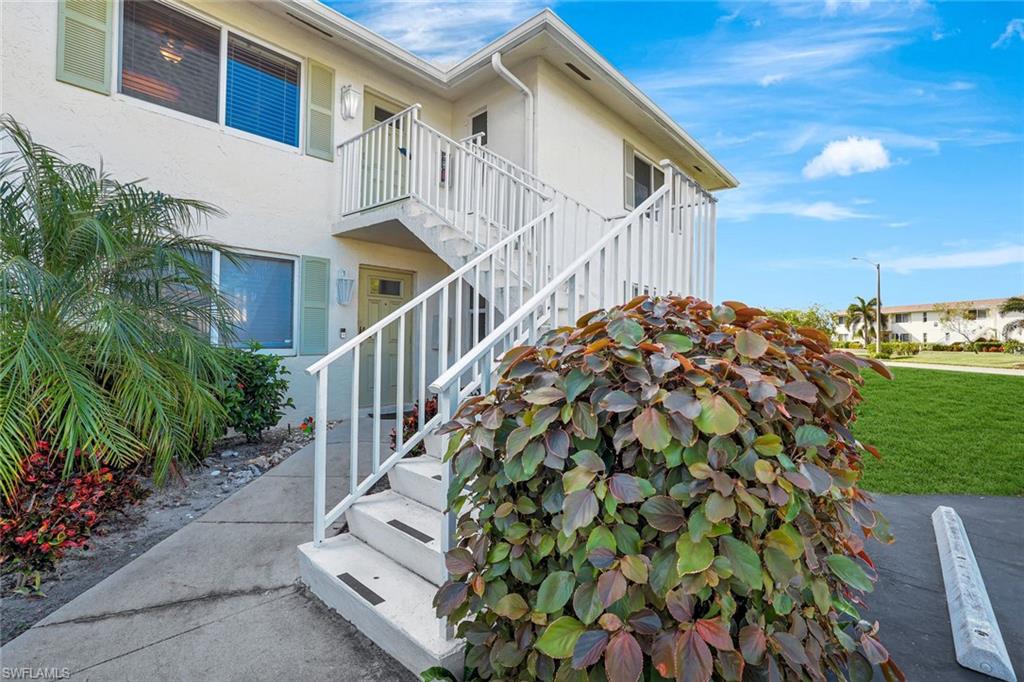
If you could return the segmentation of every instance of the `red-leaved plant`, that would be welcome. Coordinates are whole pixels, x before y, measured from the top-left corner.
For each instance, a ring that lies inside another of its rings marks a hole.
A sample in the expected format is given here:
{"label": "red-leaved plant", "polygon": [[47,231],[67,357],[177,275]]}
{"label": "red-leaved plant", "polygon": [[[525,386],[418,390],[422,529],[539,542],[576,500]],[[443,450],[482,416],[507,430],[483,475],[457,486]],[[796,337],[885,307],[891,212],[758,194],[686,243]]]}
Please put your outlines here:
{"label": "red-leaved plant", "polygon": [[438,615],[454,621],[467,644],[467,678],[635,681],[666,678],[687,682],[752,679],[783,680],[870,679],[875,664],[890,681],[904,677],[876,637],[877,625],[860,620],[861,594],[873,589],[873,566],[863,547],[868,536],[891,543],[886,522],[858,487],[864,454],[876,450],[857,441],[850,431],[863,367],[890,376],[880,363],[831,350],[828,337],[815,329],[798,329],[734,301],[715,307],[694,298],[638,298],[620,308],[589,313],[574,327],[552,330],[536,346],[511,349],[504,357],[494,391],[466,401],[442,432],[452,434],[448,455],[455,473],[448,501],[458,514],[457,546],[445,555],[450,577],[434,598]]}
{"label": "red-leaved plant", "polygon": [[[409,412],[405,413],[402,420],[403,436],[403,442],[407,442],[419,429],[419,403],[417,401]],[[437,399],[433,397],[426,399],[425,404],[424,420],[428,421],[434,418],[437,413]],[[421,442],[410,451],[408,456],[416,456],[426,453],[425,445]],[[396,428],[393,428],[390,437],[391,450],[397,449],[397,433]]]}
{"label": "red-leaved plant", "polygon": [[20,593],[39,592],[40,572],[52,570],[69,549],[86,547],[93,528],[111,513],[141,500],[148,494],[133,475],[105,467],[62,478],[64,456],[54,456],[47,442],[39,441],[34,453],[24,460],[23,473],[10,498],[3,500],[0,516],[0,560],[4,573],[13,572],[18,575],[15,591]]}

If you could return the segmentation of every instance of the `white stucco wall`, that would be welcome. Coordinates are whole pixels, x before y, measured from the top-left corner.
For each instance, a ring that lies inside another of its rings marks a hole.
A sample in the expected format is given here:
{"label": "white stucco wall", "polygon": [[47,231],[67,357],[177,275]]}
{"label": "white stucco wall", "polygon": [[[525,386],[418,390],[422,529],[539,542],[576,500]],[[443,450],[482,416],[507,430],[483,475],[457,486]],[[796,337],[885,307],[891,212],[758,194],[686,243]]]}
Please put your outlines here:
{"label": "white stucco wall", "polygon": [[[311,255],[331,258],[332,278],[329,336],[332,349],[340,344],[339,328],[347,328],[350,339],[357,331],[357,301],[342,307],[335,302],[333,280],[342,266],[355,276],[361,263],[416,271],[416,290],[425,289],[450,271],[434,254],[332,237],[331,226],[337,218],[339,167],[272,142],[255,139],[120,95],[106,96],[56,81],[57,2],[3,2],[2,7],[2,79],[0,106],[30,130],[35,139],[74,160],[96,165],[102,160],[105,170],[121,181],[144,179],[145,186],[176,195],[197,198],[219,206],[228,216],[210,221],[204,233],[228,246],[294,256]],[[451,104],[380,72],[366,62],[248,3],[200,3],[198,7],[210,17],[302,57],[309,57],[334,68],[336,89],[350,82],[360,89],[366,85],[405,101],[421,101],[424,120],[443,131],[450,129]],[[314,381],[303,369],[316,358],[292,355],[287,360],[296,408],[284,421],[294,424],[314,412]],[[348,405],[347,368],[332,373],[332,412],[339,415]],[[335,138],[339,142],[360,132],[361,115],[348,122],[336,115]]]}
{"label": "white stucco wall", "polygon": [[536,91],[538,114],[538,175],[563,192],[585,203],[609,217],[626,213],[623,200],[624,191],[623,140],[627,141],[656,164],[668,155],[655,145],[633,125],[604,106],[561,71],[545,61],[539,63]]}
{"label": "white stucco wall", "polygon": [[[488,148],[519,165],[524,166],[525,105],[522,93],[505,81],[494,77],[485,85],[454,101],[452,107],[452,135],[456,140],[471,135],[470,119],[484,109],[488,111]],[[534,90],[536,79],[536,59],[512,68],[513,74]]]}

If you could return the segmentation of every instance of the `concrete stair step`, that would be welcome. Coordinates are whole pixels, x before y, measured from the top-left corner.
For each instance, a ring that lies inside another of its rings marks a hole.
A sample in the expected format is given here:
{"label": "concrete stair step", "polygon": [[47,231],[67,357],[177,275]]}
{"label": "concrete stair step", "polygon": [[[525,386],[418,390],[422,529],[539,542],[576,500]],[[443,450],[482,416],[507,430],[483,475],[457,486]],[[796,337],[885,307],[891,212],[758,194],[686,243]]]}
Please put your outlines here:
{"label": "concrete stair step", "polygon": [[442,459],[444,455],[444,448],[445,446],[443,437],[431,433],[427,433],[424,438],[424,444],[428,456],[438,460]]}
{"label": "concrete stair step", "polygon": [[[301,579],[317,597],[354,625],[378,645],[416,675],[430,667],[441,665],[461,677],[463,666],[463,643],[459,640],[445,640],[441,635],[440,626],[431,603],[436,591],[435,586],[349,533],[327,539],[319,548],[307,543],[298,547]],[[346,678],[343,671],[339,678]]]}
{"label": "concrete stair step", "polygon": [[391,559],[436,585],[442,584],[444,577],[440,538],[443,516],[438,510],[420,503],[393,490],[362,497],[346,511],[346,519],[351,533]]}
{"label": "concrete stair step", "polygon": [[440,511],[445,507],[445,493],[442,482],[442,464],[439,458],[425,455],[418,457],[405,458],[398,462],[388,473],[390,485],[393,490],[424,505]]}

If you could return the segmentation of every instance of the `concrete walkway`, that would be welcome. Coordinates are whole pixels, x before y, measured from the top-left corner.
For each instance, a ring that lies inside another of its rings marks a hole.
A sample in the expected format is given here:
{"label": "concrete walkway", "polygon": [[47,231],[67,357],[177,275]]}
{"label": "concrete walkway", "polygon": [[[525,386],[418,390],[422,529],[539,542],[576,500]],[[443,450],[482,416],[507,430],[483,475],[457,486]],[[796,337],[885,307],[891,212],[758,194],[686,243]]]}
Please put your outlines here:
{"label": "concrete walkway", "polygon": [[[416,679],[353,627],[305,593],[297,583],[296,546],[311,536],[312,447],[308,446],[4,646],[0,652],[4,668],[67,668],[73,680],[213,680],[332,680],[412,680]],[[955,660],[930,514],[940,503],[954,507],[964,520],[1017,674],[1024,672],[1024,601],[1019,586],[1024,584],[1024,498],[990,498],[943,496],[884,496],[879,499],[898,539],[890,548],[869,541],[868,552],[875,558],[881,577],[876,591],[868,597],[864,617],[882,622],[881,638],[910,679],[982,681],[988,679],[959,667]],[[329,459],[333,464],[329,498],[337,499],[348,486],[337,450],[342,435],[331,433]]]}
{"label": "concrete walkway", "polygon": [[[1,649],[3,668],[67,668],[73,680],[240,680],[412,680],[416,679],[346,621],[304,593],[298,581],[296,546],[311,539],[313,448],[308,446],[52,614]],[[329,483],[328,503],[337,502],[348,488],[347,469],[340,454],[342,432],[333,431],[329,440]],[[382,423],[382,443],[386,444],[393,422]],[[370,421],[360,427],[363,439],[371,439]],[[365,447],[361,471],[369,471],[369,449]]]}
{"label": "concrete walkway", "polygon": [[971,373],[1003,375],[1024,377],[1024,370],[1020,369],[984,367],[980,367],[961,365],[950,365],[895,361],[891,361],[885,364],[890,368],[912,368]]}

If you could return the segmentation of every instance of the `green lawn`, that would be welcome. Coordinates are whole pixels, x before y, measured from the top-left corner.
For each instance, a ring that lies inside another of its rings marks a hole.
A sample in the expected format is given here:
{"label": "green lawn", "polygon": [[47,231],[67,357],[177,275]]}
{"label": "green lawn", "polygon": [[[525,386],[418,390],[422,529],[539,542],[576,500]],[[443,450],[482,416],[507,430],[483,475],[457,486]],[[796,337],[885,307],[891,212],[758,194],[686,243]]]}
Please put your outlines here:
{"label": "green lawn", "polygon": [[885,362],[912,362],[933,364],[1004,368],[1024,368],[1024,356],[1018,354],[1004,353],[987,353],[932,351],[922,351],[917,355],[908,357],[894,358]]}
{"label": "green lawn", "polygon": [[885,493],[951,493],[997,495],[1024,495],[1024,377],[964,373],[896,367],[891,383],[869,371],[862,392],[866,400],[858,407],[858,417],[853,430],[858,439],[877,446],[882,455],[882,461],[867,455],[863,485],[866,489]]}

